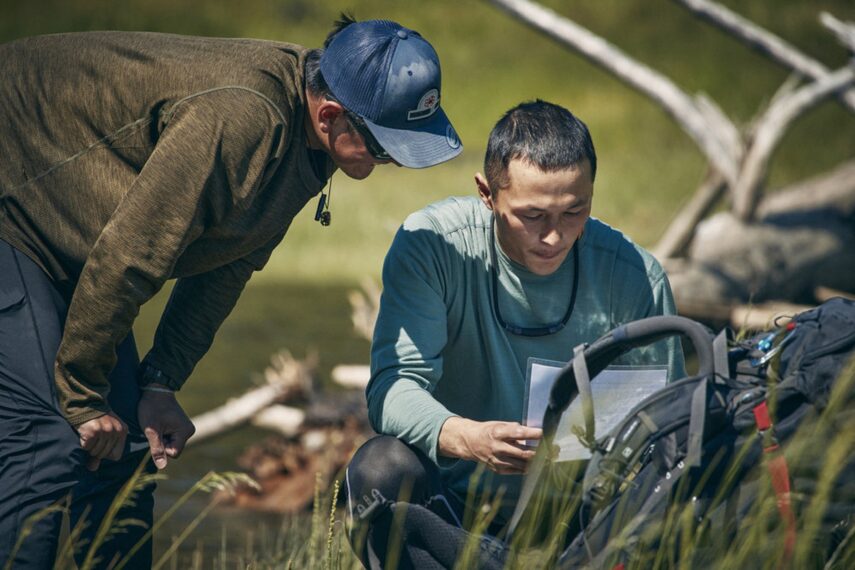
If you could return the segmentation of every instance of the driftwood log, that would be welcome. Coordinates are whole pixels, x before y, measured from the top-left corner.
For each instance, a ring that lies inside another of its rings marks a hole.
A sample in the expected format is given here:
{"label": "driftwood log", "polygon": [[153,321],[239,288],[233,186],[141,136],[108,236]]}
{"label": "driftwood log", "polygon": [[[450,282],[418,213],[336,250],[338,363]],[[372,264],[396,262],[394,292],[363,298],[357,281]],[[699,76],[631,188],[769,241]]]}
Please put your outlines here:
{"label": "driftwood log", "polygon": [[274,355],[264,374],[264,383],[212,410],[191,419],[198,430],[187,445],[199,445],[243,426],[251,425],[269,430],[276,434],[248,448],[238,459],[238,465],[258,483],[258,487],[240,486],[232,493],[219,493],[217,499],[223,504],[262,511],[283,513],[301,511],[311,506],[318,477],[324,490],[338,476],[354,452],[372,433],[368,424],[362,391],[348,390],[325,393],[315,389],[317,355],[311,354],[303,360],[295,359],[287,350]]}
{"label": "driftwood log", "polygon": [[750,301],[762,303],[778,300],[810,304],[820,301],[815,292],[818,288],[835,289],[844,294],[855,292],[855,160],[827,174],[770,195],[759,205],[757,221],[745,223],[729,212],[716,213],[699,224],[687,258],[669,260],[665,263],[678,303],[683,313],[693,314],[692,305],[708,299],[724,306]]}
{"label": "driftwood log", "polygon": [[[767,174],[776,149],[793,122],[829,98],[836,98],[847,111],[855,112],[855,66],[851,62],[833,71],[792,45],[719,4],[708,0],[675,0],[691,12],[795,73],[748,125],[736,125],[709,97],[684,93],[673,81],[571,20],[530,0],[489,0],[510,15],[590,60],[658,104],[685,132],[708,160],[708,176],[652,249],[668,271],[681,314],[695,318],[730,324],[745,313],[735,309],[745,305],[814,304],[819,300],[814,293],[819,287],[832,288],[849,295],[855,291],[855,160],[773,194],[766,191]],[[824,12],[818,19],[850,52],[855,52],[855,27]],[[713,214],[723,198],[729,202],[728,212]]]}
{"label": "driftwood log", "polygon": [[313,379],[317,365],[317,355],[313,354],[301,361],[296,359],[287,351],[281,351],[273,356],[264,374],[264,384],[217,408],[192,418],[196,431],[193,437],[188,441],[188,445],[197,445],[209,439],[249,423],[261,423],[263,428],[277,422],[276,415],[281,422],[276,429],[286,433],[296,430],[303,421],[304,413],[296,409],[283,407],[271,409],[272,406],[285,402],[297,402],[307,400],[313,391]]}

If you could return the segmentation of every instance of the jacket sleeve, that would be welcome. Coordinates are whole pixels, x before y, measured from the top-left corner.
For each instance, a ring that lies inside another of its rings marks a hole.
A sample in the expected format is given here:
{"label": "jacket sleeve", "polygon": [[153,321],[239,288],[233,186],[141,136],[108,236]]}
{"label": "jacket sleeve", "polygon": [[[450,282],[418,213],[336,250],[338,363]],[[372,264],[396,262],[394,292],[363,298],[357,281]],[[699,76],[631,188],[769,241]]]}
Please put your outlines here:
{"label": "jacket sleeve", "polygon": [[454,415],[431,395],[442,376],[443,364],[442,352],[447,342],[447,311],[443,296],[443,254],[442,239],[428,229],[417,229],[406,223],[396,236],[384,263],[381,304],[372,344],[371,365],[372,376],[366,390],[370,423],[378,433],[393,435],[418,448],[440,465],[446,463],[437,454],[438,437],[445,420]]}
{"label": "jacket sleeve", "polygon": [[[259,188],[269,162],[283,146],[282,133],[288,132],[279,115],[262,97],[240,90],[220,90],[182,100],[169,111],[159,138],[147,162],[119,204],[90,251],[73,294],[57,358],[55,372],[60,408],[74,427],[110,411],[106,399],[109,390],[108,375],[116,362],[116,345],[128,334],[141,306],[155,294],[170,276],[181,253],[207,228],[215,225],[232,210],[251,200]],[[247,262],[240,262],[221,269],[205,288],[208,298],[228,303],[228,309],[214,308],[213,314],[199,317],[209,331],[224,317],[248,277]],[[181,286],[179,295],[186,294],[186,286]],[[197,352],[200,342],[189,352]],[[193,358],[184,353],[184,361]]]}
{"label": "jacket sleeve", "polygon": [[143,361],[153,365],[167,376],[166,383],[172,389],[179,390],[191,373],[194,367],[210,347],[217,331],[224,320],[230,314],[252,273],[262,268],[283,236],[277,238],[250,255],[217,269],[198,275],[179,279],[171,293],[170,298],[159,323],[152,348]]}

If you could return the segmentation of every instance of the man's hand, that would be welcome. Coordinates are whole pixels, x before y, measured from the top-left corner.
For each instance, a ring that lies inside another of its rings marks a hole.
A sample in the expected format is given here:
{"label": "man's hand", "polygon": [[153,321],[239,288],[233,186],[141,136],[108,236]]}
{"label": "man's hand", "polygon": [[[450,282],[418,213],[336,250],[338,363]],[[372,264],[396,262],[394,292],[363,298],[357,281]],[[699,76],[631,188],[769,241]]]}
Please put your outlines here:
{"label": "man's hand", "polygon": [[479,422],[459,417],[451,417],[444,423],[439,436],[439,453],[443,455],[482,462],[494,472],[502,474],[522,474],[526,472],[529,462],[536,452],[532,447],[525,445],[525,440],[539,440],[543,437],[541,429],[524,426],[518,423],[497,421]]}
{"label": "man's hand", "polygon": [[122,420],[111,412],[81,424],[77,429],[80,439],[80,446],[90,455],[87,464],[87,468],[92,471],[97,470],[102,459],[119,460],[122,455],[127,434],[127,427]]}
{"label": "man's hand", "polygon": [[196,429],[175,398],[174,394],[165,392],[143,391],[138,406],[138,420],[149,443],[153,461],[158,469],[162,469],[166,467],[169,458],[178,458],[187,442]]}

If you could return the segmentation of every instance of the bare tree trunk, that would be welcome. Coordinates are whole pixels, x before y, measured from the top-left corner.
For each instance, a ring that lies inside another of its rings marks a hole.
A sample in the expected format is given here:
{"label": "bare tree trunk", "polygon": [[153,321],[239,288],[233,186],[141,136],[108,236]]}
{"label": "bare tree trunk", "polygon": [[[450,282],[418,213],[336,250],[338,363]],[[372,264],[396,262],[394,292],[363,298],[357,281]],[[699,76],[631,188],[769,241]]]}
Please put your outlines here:
{"label": "bare tree trunk", "polygon": [[[756,25],[722,5],[708,0],[676,0],[695,14],[756,49],[764,53],[775,61],[784,65],[808,79],[817,80],[825,78],[830,72],[823,64],[804,54],[783,39]],[[850,88],[836,95],[850,111],[855,111],[855,88]]]}
{"label": "bare tree trunk", "polygon": [[735,181],[741,149],[740,139],[737,129],[713,103],[705,99],[700,103],[681,90],[668,78],[630,57],[610,43],[586,29],[548,9],[528,0],[489,0],[512,15],[593,61],[650,98],[670,114],[699,147],[715,170],[731,183]]}

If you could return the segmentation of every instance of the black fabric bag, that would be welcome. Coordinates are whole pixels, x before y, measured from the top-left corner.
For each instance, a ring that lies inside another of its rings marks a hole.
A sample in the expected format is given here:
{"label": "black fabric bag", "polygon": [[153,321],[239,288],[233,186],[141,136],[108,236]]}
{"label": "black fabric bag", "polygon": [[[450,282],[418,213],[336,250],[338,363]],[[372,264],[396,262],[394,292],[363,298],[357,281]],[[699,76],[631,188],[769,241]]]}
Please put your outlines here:
{"label": "black fabric bag", "polygon": [[[581,347],[556,379],[544,419],[545,442],[551,441],[562,413],[574,397],[582,397],[586,420],[582,438],[593,451],[580,490],[582,498],[576,521],[581,529],[557,561],[561,568],[592,567],[596,568],[704,566],[715,563],[750,525],[765,524],[780,540],[775,554],[786,563],[798,549],[801,563],[849,566],[855,557],[852,532],[855,507],[855,416],[851,410],[855,388],[851,362],[855,344],[855,302],[836,298],[798,316],[787,325],[744,341],[733,341],[728,330],[714,338],[705,327],[682,317],[654,317],[621,326],[588,346]],[[699,375],[674,382],[639,403],[611,433],[596,438],[589,381],[627,350],[678,334],[690,339],[699,358]],[[520,504],[511,523],[513,531],[549,464],[548,445],[541,445],[525,483]],[[833,478],[821,473],[831,439],[837,441]],[[771,515],[758,507],[771,483],[777,508]],[[807,534],[812,544],[795,546]],[[836,438],[848,427],[851,437]],[[797,430],[812,432],[795,438]],[[811,501],[821,495],[820,507]]]}

